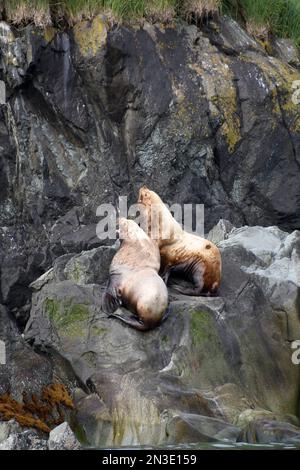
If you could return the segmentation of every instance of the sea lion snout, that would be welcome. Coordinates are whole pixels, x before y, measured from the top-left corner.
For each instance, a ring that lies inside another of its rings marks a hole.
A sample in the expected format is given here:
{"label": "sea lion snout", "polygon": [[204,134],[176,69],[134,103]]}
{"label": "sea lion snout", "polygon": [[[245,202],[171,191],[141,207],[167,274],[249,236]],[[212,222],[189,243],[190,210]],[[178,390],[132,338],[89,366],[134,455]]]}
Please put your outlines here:
{"label": "sea lion snout", "polygon": [[143,204],[144,200],[147,195],[148,188],[144,185],[145,186],[142,186],[139,190],[138,202],[139,204]]}
{"label": "sea lion snout", "polygon": [[143,322],[143,323],[148,325],[157,326],[160,322],[164,314],[167,309],[168,304],[167,302],[163,302],[159,305],[155,305],[152,301],[148,303],[141,300],[142,301],[137,304],[137,309],[139,316],[139,317]]}
{"label": "sea lion snout", "polygon": [[146,323],[150,322],[157,325],[161,320],[168,306],[168,292],[166,287],[164,283],[161,278],[151,280],[149,283],[137,303],[137,311],[140,318]]}

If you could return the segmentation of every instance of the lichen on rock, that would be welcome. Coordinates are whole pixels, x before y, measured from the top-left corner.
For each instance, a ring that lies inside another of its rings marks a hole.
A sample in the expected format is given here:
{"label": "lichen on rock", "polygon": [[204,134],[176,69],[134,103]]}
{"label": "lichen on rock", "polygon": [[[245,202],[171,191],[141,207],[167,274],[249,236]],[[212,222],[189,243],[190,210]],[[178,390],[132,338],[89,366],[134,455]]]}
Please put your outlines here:
{"label": "lichen on rock", "polygon": [[73,31],[75,41],[78,46],[81,53],[84,57],[94,57],[97,53],[105,43],[107,35],[107,26],[104,19],[103,19],[102,15],[98,15],[91,21],[83,21],[78,23],[74,26]]}

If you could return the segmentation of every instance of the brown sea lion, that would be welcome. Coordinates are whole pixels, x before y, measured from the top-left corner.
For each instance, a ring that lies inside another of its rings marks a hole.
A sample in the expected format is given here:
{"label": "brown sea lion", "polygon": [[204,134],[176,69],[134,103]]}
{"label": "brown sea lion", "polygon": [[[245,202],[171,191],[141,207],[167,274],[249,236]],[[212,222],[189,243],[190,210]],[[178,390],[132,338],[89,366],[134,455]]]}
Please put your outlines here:
{"label": "brown sea lion", "polygon": [[[161,257],[161,268],[160,273],[167,284],[173,282],[174,289],[186,295],[196,296],[205,295],[216,295],[220,285],[221,275],[221,257],[219,249],[211,242],[194,234],[191,234],[183,230],[180,224],[176,221],[159,196],[144,185],[139,192],[139,203],[143,205],[147,221],[148,233],[149,237],[155,238],[159,248]],[[186,286],[181,285],[176,282],[176,276],[181,277],[191,282],[192,286]],[[155,228],[155,233],[153,236],[153,228]]]}
{"label": "brown sea lion", "polygon": [[[149,238],[147,234],[133,221],[122,218],[119,221],[119,229],[121,241],[121,246],[112,261],[109,272],[110,277],[108,285],[102,299],[102,308],[104,312],[119,319],[137,329],[145,331],[156,327],[165,318],[168,304],[168,292],[166,286],[161,278],[158,274],[160,267],[160,254],[157,244]],[[125,317],[118,313],[113,313],[121,306],[123,306],[135,315],[130,317]]]}

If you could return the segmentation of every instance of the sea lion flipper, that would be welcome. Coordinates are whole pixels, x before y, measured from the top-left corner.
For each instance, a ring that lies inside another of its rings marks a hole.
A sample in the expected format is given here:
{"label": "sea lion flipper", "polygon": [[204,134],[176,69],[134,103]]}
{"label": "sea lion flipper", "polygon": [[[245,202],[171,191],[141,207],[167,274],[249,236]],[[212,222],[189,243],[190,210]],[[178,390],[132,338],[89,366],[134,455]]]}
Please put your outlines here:
{"label": "sea lion flipper", "polygon": [[132,316],[124,316],[120,314],[116,313],[112,313],[110,316],[118,319],[124,323],[138,330],[142,331],[146,331],[150,328],[141,321],[140,321],[136,318]]}
{"label": "sea lion flipper", "polygon": [[192,296],[202,296],[203,294],[203,289],[204,283],[202,278],[201,280],[201,276],[196,276],[198,277],[194,280],[193,285],[186,285],[186,283],[183,284],[185,285],[181,285],[179,281],[174,279],[172,279],[172,283],[170,285],[171,288],[177,292],[178,292],[185,295]]}
{"label": "sea lion flipper", "polygon": [[102,297],[102,309],[105,313],[110,314],[114,312],[120,307],[121,303],[121,301],[117,295],[114,288],[108,286]]}
{"label": "sea lion flipper", "polygon": [[160,275],[162,278],[166,286],[168,285],[168,282],[172,269],[173,268],[169,269],[160,274]]}
{"label": "sea lion flipper", "polygon": [[119,306],[119,301],[108,292],[105,292],[102,297],[102,309],[105,313],[110,314],[116,311]]}

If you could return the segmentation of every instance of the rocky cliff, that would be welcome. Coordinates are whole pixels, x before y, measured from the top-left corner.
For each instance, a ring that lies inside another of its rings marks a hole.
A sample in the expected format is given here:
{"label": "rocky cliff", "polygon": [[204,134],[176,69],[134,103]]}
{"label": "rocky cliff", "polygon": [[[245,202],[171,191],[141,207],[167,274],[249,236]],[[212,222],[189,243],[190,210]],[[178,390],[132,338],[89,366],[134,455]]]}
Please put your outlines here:
{"label": "rocky cliff", "polygon": [[[8,357],[15,369],[12,377],[7,368],[1,368],[1,393],[11,393],[19,400],[24,391],[17,375],[27,369],[21,362],[26,361],[29,377],[31,360],[37,364],[33,378],[25,379],[28,393],[39,393],[56,375],[74,391],[77,413],[73,424],[84,440],[93,445],[190,442],[206,439],[265,440],[297,434],[299,410],[299,368],[291,363],[290,341],[300,338],[299,314],[300,140],[300,105],[292,98],[300,76],[298,52],[285,41],[257,42],[228,17],[198,27],[184,24],[166,27],[155,25],[109,27],[100,15],[91,22],[78,23],[73,29],[62,31],[29,27],[19,31],[0,21],[1,74],[3,97],[0,112],[0,212],[1,336],[9,345]],[[172,297],[171,319],[159,329],[143,336],[105,317],[100,310],[100,298],[113,250],[96,238],[96,207],[102,202],[117,202],[118,196],[125,195],[134,203],[139,186],[144,183],[158,192],[167,203],[205,203],[206,232],[222,218],[230,220],[236,229],[226,223],[216,228],[224,262],[224,281],[220,299],[197,299]],[[261,417],[259,429],[246,427],[256,417]],[[25,341],[17,333],[26,327]],[[28,286],[47,271],[47,275]]]}

